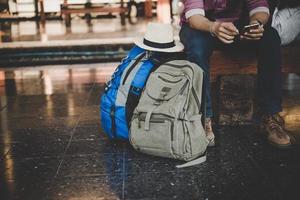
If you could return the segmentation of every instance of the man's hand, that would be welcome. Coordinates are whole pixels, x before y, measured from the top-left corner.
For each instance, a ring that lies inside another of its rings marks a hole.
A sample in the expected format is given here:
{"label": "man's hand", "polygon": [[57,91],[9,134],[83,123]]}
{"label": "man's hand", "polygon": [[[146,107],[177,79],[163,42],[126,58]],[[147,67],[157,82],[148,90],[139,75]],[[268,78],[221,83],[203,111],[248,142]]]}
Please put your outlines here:
{"label": "man's hand", "polygon": [[233,23],[229,22],[214,22],[212,26],[212,31],[211,31],[218,39],[224,43],[229,44],[233,42],[235,37],[236,36],[240,33],[239,32],[237,28],[235,27]]}
{"label": "man's hand", "polygon": [[[252,29],[248,31],[250,32],[246,32],[242,35],[239,37],[243,40],[260,40],[262,38],[264,31],[263,25],[261,25],[256,29]],[[259,23],[255,20],[251,22],[249,23],[252,24]]]}

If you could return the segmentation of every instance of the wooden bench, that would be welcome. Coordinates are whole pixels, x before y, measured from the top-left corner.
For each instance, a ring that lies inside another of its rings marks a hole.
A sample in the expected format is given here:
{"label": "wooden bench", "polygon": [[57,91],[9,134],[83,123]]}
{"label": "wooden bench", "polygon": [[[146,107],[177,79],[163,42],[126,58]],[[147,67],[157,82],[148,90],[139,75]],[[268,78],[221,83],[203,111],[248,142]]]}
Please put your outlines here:
{"label": "wooden bench", "polygon": [[[216,88],[216,93],[211,95],[218,97],[213,100],[213,104],[215,109],[215,117],[219,124],[224,125],[234,125],[251,124],[253,115],[255,111],[255,77],[248,75],[256,74],[257,70],[256,68],[257,62],[256,56],[252,53],[249,54],[241,52],[227,52],[216,50],[211,57],[211,80]],[[282,56],[282,69],[283,73],[300,73],[300,44],[296,43],[282,48],[281,52]]]}
{"label": "wooden bench", "polygon": [[[211,64],[211,80],[214,81],[221,75],[240,74],[256,74],[256,68],[257,60],[254,54],[250,55],[241,54],[237,56],[237,54],[233,52],[231,53],[226,53],[218,50],[213,53],[210,60]],[[282,65],[284,73],[300,73],[300,44],[296,43],[286,47],[282,47]]]}
{"label": "wooden bench", "polygon": [[124,25],[125,25],[125,13],[128,12],[128,9],[124,7],[124,0],[120,0],[120,6],[116,7],[117,6],[109,6],[102,4],[97,5],[95,4],[68,4],[68,0],[64,0],[64,2],[61,8],[61,14],[66,16],[65,17],[66,25],[69,26],[70,26],[71,22],[71,14],[77,14],[81,13],[85,14],[98,13],[116,13],[120,14],[121,18],[121,24]]}

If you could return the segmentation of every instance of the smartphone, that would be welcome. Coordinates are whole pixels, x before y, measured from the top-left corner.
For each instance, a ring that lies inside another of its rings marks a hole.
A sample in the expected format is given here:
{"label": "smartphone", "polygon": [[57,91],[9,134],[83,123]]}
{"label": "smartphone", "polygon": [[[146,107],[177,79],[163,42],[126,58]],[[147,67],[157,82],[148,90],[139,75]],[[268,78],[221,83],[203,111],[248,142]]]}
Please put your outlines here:
{"label": "smartphone", "polygon": [[253,29],[258,29],[260,25],[259,23],[254,23],[256,24],[252,24],[244,26],[243,31],[242,29],[242,34],[246,34],[244,33],[248,32]]}

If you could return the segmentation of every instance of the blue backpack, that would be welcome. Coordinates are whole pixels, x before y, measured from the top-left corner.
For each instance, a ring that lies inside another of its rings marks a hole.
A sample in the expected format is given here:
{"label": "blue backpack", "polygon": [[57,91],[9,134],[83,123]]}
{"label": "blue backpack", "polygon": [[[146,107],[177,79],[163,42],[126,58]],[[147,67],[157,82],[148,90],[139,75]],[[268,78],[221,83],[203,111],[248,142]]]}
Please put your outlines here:
{"label": "blue backpack", "polygon": [[133,112],[138,103],[141,94],[149,75],[153,70],[155,66],[157,66],[155,59],[148,58],[146,50],[142,49],[136,46],[131,49],[126,58],[124,58],[111,77],[111,78],[106,84],[104,93],[101,98],[100,108],[101,116],[101,124],[105,132],[110,139],[123,139],[128,140],[129,126]]}

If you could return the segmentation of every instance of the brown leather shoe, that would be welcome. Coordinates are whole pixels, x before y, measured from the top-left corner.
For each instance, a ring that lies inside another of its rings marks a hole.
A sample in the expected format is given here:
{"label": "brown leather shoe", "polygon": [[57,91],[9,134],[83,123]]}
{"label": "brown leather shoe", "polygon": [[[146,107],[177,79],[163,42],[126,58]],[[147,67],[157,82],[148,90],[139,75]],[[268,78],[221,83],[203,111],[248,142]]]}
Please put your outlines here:
{"label": "brown leather shoe", "polygon": [[291,138],[286,130],[285,131],[284,124],[285,126],[284,120],[279,114],[276,114],[272,115],[266,115],[262,117],[262,127],[267,133],[267,138],[270,144],[274,145],[274,146],[282,148],[291,146]]}

